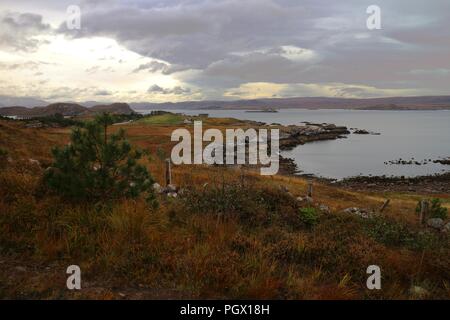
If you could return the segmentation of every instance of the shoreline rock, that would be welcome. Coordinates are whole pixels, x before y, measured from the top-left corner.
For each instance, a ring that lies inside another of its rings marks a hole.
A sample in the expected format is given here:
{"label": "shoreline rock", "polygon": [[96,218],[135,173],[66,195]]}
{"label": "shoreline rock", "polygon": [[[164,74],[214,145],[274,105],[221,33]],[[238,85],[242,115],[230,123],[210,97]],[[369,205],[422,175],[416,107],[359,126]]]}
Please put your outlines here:
{"label": "shoreline rock", "polygon": [[351,132],[344,126],[337,126],[334,124],[329,124],[325,123],[319,124],[314,123],[304,122],[306,124],[302,126],[294,125],[285,126],[280,128],[280,149],[285,151],[290,150],[294,148],[299,145],[302,145],[309,142],[323,140],[333,140],[343,138]]}
{"label": "shoreline rock", "polygon": [[445,159],[438,159],[433,161],[433,163],[436,163],[444,165],[450,165],[450,157],[449,157]]}
{"label": "shoreline rock", "polygon": [[364,135],[381,135],[381,133],[377,133],[377,132],[370,131],[363,129],[351,128],[350,131],[352,131],[353,134]]}
{"label": "shoreline rock", "polygon": [[435,194],[450,193],[450,172],[445,172],[447,173],[424,176],[412,177],[410,178],[402,176],[398,177],[376,176],[360,176],[347,178],[339,181],[334,181],[330,179],[321,179],[321,180],[339,187],[360,191],[389,191],[411,192],[418,193],[416,192]]}

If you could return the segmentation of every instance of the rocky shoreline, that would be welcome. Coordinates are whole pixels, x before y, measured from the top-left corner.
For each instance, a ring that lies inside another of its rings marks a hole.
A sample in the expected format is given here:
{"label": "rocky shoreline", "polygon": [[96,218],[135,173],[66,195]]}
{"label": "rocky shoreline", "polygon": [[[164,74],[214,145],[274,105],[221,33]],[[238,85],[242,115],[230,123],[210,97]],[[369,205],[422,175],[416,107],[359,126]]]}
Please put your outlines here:
{"label": "rocky shoreline", "polygon": [[426,165],[432,163],[446,165],[450,165],[450,157],[439,159],[434,160],[430,159],[416,160],[414,157],[408,160],[400,158],[396,160],[393,160],[384,162],[385,165],[419,165],[417,166]]}
{"label": "rocky shoreline", "polygon": [[438,163],[444,165],[450,165],[450,157],[449,157],[445,159],[438,159],[433,161],[433,163]]}
{"label": "rocky shoreline", "polygon": [[303,174],[293,159],[288,158],[285,166],[280,157],[280,174],[288,175],[293,177],[302,178],[319,182],[325,184],[353,191],[372,192],[404,192],[434,194],[450,194],[450,172],[423,176],[411,177],[363,176],[350,177],[342,180],[333,179],[317,176],[313,174]]}
{"label": "rocky shoreline", "polygon": [[352,134],[363,135],[381,135],[381,133],[377,132],[369,131],[365,129],[354,128],[350,128],[349,130]]}
{"label": "rocky shoreline", "polygon": [[376,192],[380,191],[391,192],[403,192],[426,193],[435,194],[450,193],[450,172],[445,172],[447,173],[426,176],[410,177],[412,178],[404,177],[396,177],[374,176],[370,177],[366,176],[351,177],[340,181],[336,181],[328,180],[327,182],[336,186],[353,190],[362,191],[372,191]]}
{"label": "rocky shoreline", "polygon": [[290,150],[297,146],[310,142],[322,140],[331,140],[345,138],[350,132],[346,126],[337,126],[334,124],[321,123],[321,124],[305,122],[303,126],[293,125],[280,127],[280,150],[285,151]]}
{"label": "rocky shoreline", "polygon": [[[306,178],[332,185],[357,191],[406,192],[438,194],[446,193],[450,193],[450,172],[439,174],[425,176],[411,177],[362,176],[352,177],[340,181],[315,176],[311,174],[301,174],[301,171],[293,159],[280,157],[280,173],[283,174]],[[304,126],[288,126],[280,128],[280,149],[283,151],[291,150],[297,146],[310,142],[322,140],[332,140],[344,138],[350,133],[357,134],[363,134],[380,135],[376,133],[354,128],[348,129],[344,126],[337,126],[333,124],[318,124],[306,122]],[[400,164],[410,164],[423,165],[429,163],[439,163],[445,165],[450,164],[450,157],[447,158],[434,160],[428,159],[421,161],[414,160],[414,158],[408,161],[403,160],[386,162],[387,165]]]}

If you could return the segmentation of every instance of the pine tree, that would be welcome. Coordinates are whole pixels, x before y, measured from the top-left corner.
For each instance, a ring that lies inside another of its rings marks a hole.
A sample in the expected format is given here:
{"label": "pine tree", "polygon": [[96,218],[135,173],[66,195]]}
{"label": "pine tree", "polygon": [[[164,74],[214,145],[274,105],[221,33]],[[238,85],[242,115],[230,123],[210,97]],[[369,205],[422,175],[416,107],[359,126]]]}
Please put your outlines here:
{"label": "pine tree", "polygon": [[44,176],[44,182],[59,195],[72,200],[81,201],[100,201],[115,200],[121,198],[135,198],[144,192],[149,200],[154,201],[154,196],[152,185],[154,181],[144,165],[138,164],[138,160],[143,156],[143,152],[133,149],[125,137],[125,132],[121,129],[116,133],[108,134],[108,126],[112,124],[113,120],[110,114],[102,114],[93,121],[88,123],[82,128],[74,128],[71,135],[71,143],[61,148],[57,147],[52,150],[54,163]]}

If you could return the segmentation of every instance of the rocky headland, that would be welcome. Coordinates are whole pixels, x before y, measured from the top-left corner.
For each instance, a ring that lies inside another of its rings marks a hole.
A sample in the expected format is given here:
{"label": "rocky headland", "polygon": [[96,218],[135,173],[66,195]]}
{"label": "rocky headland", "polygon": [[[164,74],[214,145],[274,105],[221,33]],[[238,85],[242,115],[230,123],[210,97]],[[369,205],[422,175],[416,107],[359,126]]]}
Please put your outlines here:
{"label": "rocky headland", "polygon": [[344,138],[351,132],[344,126],[337,126],[334,124],[330,124],[324,123],[320,124],[305,122],[304,125],[292,125],[280,127],[280,150],[290,150],[297,146],[310,142],[322,140],[331,140]]}

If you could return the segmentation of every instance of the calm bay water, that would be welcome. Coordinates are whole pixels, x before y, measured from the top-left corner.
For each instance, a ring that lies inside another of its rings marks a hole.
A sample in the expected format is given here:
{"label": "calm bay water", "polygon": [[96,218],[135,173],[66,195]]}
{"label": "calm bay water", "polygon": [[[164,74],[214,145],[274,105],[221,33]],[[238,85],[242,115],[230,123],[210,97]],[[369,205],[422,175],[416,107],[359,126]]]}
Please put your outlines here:
{"label": "calm bay water", "polygon": [[283,152],[283,156],[294,158],[300,169],[303,173],[330,178],[340,179],[361,174],[365,175],[410,176],[426,175],[450,171],[450,166],[431,163],[424,165],[385,165],[384,162],[401,158],[407,160],[414,158],[419,161],[426,159],[436,159],[450,156],[450,111],[377,111],[343,110],[300,110],[282,110],[277,113],[256,113],[237,110],[172,110],[170,111],[194,115],[201,113],[207,113],[212,117],[231,117],[240,119],[261,121],[266,123],[299,124],[303,121],[322,123],[332,123],[381,133],[381,135],[360,135],[350,134],[347,139],[314,142],[299,146],[291,151]]}

